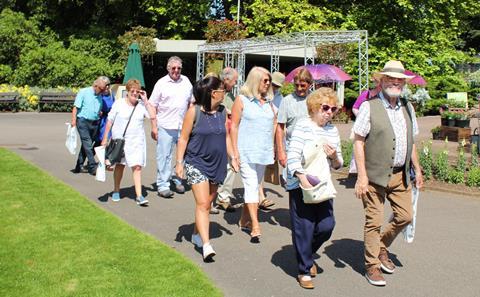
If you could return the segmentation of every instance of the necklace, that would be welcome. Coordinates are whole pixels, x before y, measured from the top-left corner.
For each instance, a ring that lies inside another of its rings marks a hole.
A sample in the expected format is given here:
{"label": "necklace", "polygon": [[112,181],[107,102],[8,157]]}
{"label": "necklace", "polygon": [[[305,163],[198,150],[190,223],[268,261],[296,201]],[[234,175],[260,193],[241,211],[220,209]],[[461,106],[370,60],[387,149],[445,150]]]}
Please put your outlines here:
{"label": "necklace", "polygon": [[212,114],[205,112],[204,115],[205,113],[206,120],[210,129],[214,134],[219,135],[223,133],[221,117],[216,115],[219,112],[215,112]]}

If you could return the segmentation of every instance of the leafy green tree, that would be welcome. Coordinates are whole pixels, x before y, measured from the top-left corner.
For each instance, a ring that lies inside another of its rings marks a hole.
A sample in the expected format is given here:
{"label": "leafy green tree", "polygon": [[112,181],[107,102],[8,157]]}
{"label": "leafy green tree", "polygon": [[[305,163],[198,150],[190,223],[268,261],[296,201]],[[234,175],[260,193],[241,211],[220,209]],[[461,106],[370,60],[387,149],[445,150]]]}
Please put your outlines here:
{"label": "leafy green tree", "polygon": [[120,63],[111,63],[114,52],[113,48],[108,45],[108,40],[98,40],[96,39],[86,40],[70,39],[70,47],[66,48],[63,43],[59,41],[50,43],[43,47],[39,47],[23,52],[18,66],[15,70],[13,83],[17,85],[31,85],[43,87],[69,86],[76,87],[81,87],[90,84],[99,75],[105,75],[111,77],[118,77],[123,71],[124,64]]}
{"label": "leafy green tree", "polygon": [[156,29],[152,28],[147,28],[141,26],[137,26],[130,29],[132,30],[126,32],[122,35],[117,38],[121,46],[120,56],[120,60],[126,62],[128,55],[128,49],[131,44],[135,42],[139,44],[140,52],[143,57],[148,57],[153,55],[156,51],[156,45],[154,39],[157,33]]}

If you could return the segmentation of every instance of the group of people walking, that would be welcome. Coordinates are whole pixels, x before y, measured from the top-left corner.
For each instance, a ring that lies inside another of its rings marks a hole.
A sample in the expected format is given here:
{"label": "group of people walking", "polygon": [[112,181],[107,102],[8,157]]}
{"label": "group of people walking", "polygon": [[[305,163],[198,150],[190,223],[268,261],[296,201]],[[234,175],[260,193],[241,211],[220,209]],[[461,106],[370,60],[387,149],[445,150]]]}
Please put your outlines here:
{"label": "group of people walking", "polygon": [[[109,85],[100,76],[91,88],[82,89],[77,96],[72,114],[72,124],[77,125],[82,142],[82,148],[74,172],[80,172],[86,155],[88,172],[93,173],[96,164],[93,154],[94,137],[101,117],[107,120],[100,145],[107,146],[110,132],[113,138],[123,137],[125,141],[124,158],[114,166],[114,180],[113,201],[120,201],[120,185],[125,165],[132,168],[137,204],[148,205],[148,200],[142,195],[141,172],[146,163],[146,137],[144,131],[144,118],[151,121],[151,137],[157,141],[157,187],[159,196],[169,198],[173,196],[172,188],[179,193],[184,193],[183,179],[191,186],[195,200],[195,226],[191,242],[202,250],[204,262],[211,262],[216,253],[209,239],[209,213],[214,202],[225,210],[231,210],[231,193],[236,173],[240,173],[244,188],[244,204],[238,225],[248,232],[252,243],[259,243],[262,233],[258,217],[258,208],[273,203],[265,200],[262,183],[266,166],[274,163],[275,159],[284,167],[283,175],[288,193],[293,246],[298,265],[298,282],[302,288],[314,289],[312,279],[318,272],[313,256],[331,236],[335,226],[333,202],[336,193],[329,171],[343,166],[340,137],[338,131],[331,121],[339,107],[335,90],[323,87],[311,92],[314,81],[306,67],[299,70],[294,77],[294,92],[283,99],[279,91],[285,77],[280,73],[271,73],[263,67],[252,67],[236,98],[231,94],[239,75],[233,68],[225,68],[220,76],[208,75],[193,85],[181,74],[182,60],[175,56],[169,59],[167,65],[168,74],[157,81],[149,99],[137,80],[127,81],[127,97],[117,99],[109,111],[101,111],[101,95],[107,91]],[[403,65],[398,61],[389,61],[382,71],[375,73],[380,92],[360,105],[357,120],[354,125],[354,153],[358,176],[355,188],[356,196],[362,200],[365,211],[365,276],[370,284],[380,286],[386,285],[382,272],[393,273],[396,267],[389,258],[387,249],[398,234],[412,220],[411,191],[411,177],[419,188],[423,181],[413,138],[418,132],[414,109],[410,104],[400,98],[401,89],[410,77],[404,74]],[[383,210],[385,199],[389,200],[393,210],[393,220],[383,225]],[[172,165],[174,152],[175,156],[174,175]]]}

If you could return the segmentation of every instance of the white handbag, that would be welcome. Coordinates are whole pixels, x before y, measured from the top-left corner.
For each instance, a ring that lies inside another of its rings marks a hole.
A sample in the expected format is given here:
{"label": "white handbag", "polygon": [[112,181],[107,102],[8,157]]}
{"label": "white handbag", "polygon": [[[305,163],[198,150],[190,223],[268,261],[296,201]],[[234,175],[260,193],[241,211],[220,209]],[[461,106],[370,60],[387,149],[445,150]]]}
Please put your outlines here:
{"label": "white handbag", "polygon": [[76,127],[72,127],[70,123],[66,123],[67,127],[66,141],[65,144],[70,154],[74,155],[76,154],[77,144],[77,131]]}
{"label": "white handbag", "polygon": [[306,173],[317,177],[320,181],[318,184],[311,188],[307,189],[303,188],[300,183],[300,187],[302,190],[304,203],[311,204],[319,203],[336,197],[336,191],[331,179],[330,166],[323,148],[324,140],[320,138],[319,140],[307,142],[303,149],[303,167]]}

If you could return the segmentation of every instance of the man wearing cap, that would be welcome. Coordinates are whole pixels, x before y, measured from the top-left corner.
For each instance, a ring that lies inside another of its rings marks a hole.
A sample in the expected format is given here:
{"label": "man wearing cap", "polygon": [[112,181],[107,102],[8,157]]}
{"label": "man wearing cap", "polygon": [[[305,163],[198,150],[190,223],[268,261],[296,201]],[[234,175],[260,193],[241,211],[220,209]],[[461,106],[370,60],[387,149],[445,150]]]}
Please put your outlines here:
{"label": "man wearing cap", "polygon": [[[231,199],[233,196],[233,185],[235,180],[236,174],[232,167],[228,163],[227,175],[225,179],[223,184],[218,188],[216,202],[217,208],[211,208],[211,213],[218,213],[218,208],[226,211],[233,211],[236,209],[231,206]],[[238,73],[235,69],[230,67],[225,67],[222,71],[220,78],[223,82],[225,90],[225,94],[223,104],[226,108],[228,115],[229,121],[231,117],[231,109],[233,105],[235,98],[232,91],[238,80]]]}
{"label": "man wearing cap", "polygon": [[[411,199],[410,169],[414,170],[416,187],[420,189],[423,185],[423,178],[416,151],[414,136],[418,135],[418,128],[413,106],[405,100],[401,99],[400,95],[407,80],[413,77],[404,74],[405,70],[400,61],[388,61],[382,71],[373,74],[379,82],[381,90],[375,97],[371,98],[361,105],[353,130],[355,134],[354,147],[355,160],[358,172],[355,188],[356,195],[363,203],[365,214],[364,237],[366,278],[369,283],[376,286],[385,286],[386,282],[381,271],[390,274],[394,272],[395,266],[389,258],[387,249],[404,227],[411,222],[413,213]],[[389,200],[393,213],[393,220],[383,225],[385,199]]]}

